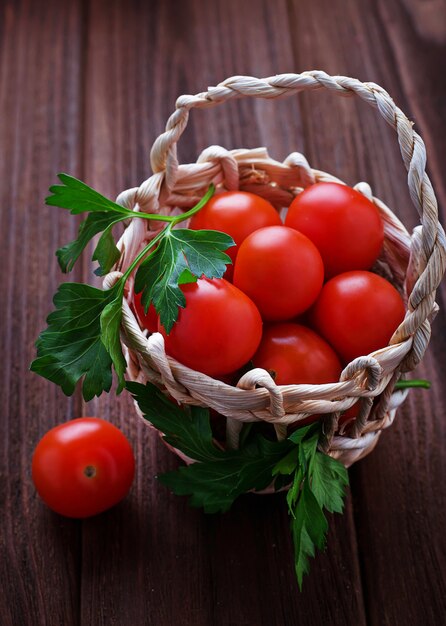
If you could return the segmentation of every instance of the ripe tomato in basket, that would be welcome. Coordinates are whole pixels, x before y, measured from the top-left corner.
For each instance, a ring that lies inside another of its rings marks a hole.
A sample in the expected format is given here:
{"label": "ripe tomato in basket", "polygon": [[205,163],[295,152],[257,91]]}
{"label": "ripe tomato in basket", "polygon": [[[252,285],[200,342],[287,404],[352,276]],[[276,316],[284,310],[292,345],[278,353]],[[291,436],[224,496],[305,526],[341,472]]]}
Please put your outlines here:
{"label": "ripe tomato in basket", "polygon": [[316,247],[306,236],[295,230],[284,226],[271,226],[257,230],[247,237],[239,249],[234,270],[234,284],[247,294],[257,305],[264,320],[271,321],[278,321],[291,319],[308,309],[316,299],[322,287],[324,274],[322,258]]}
{"label": "ripe tomato in basket", "polygon": [[[225,232],[234,239],[236,246],[229,248],[226,252],[234,264],[239,245],[254,231],[267,226],[278,225],[282,223],[278,213],[270,202],[259,196],[249,192],[237,191],[227,191],[213,196],[202,209],[191,218],[189,228],[194,230],[207,229]],[[224,279],[231,280],[233,275],[233,265],[228,265]]]}
{"label": "ripe tomato in basket", "polygon": [[322,384],[338,381],[342,368],[339,358],[329,344],[312,330],[299,324],[291,323],[280,323],[271,325],[265,328],[259,348],[253,358],[254,365],[275,373],[275,382],[279,385],[304,384]]}
{"label": "ripe tomato in basket", "polygon": [[367,271],[351,271],[336,276],[325,284],[311,312],[312,326],[329,342],[344,361],[348,362],[359,356],[366,355],[387,345],[393,333],[404,318],[405,312],[404,304],[398,291],[384,278]]}
{"label": "ripe tomato in basket", "polygon": [[303,233],[316,245],[323,259],[326,278],[351,270],[368,270],[376,260],[382,247],[384,235],[383,224],[377,209],[371,201],[359,192],[345,185],[337,183],[316,183],[306,189],[295,198],[289,208],[285,221],[286,225]]}
{"label": "ripe tomato in basket", "polygon": [[151,303],[146,313],[142,304],[142,293],[135,293],[133,298],[136,314],[141,325],[142,326],[152,333],[157,331],[158,327],[158,315],[153,304]]}
{"label": "ripe tomato in basket", "polygon": [[186,307],[180,310],[178,319],[168,336],[159,321],[158,330],[164,335],[166,353],[188,367],[212,376],[218,376],[234,372],[250,360],[257,349],[261,339],[262,329],[262,321],[258,309],[248,296],[224,279],[210,279],[202,278],[196,282],[180,286],[186,298]]}

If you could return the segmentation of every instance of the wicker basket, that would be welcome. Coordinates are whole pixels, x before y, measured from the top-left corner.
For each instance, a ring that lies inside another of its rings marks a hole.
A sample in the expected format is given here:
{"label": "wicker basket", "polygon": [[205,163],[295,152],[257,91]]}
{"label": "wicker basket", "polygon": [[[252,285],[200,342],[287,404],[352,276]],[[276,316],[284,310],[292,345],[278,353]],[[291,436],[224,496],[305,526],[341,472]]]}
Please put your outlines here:
{"label": "wicker basket", "polygon": [[[178,165],[176,144],[187,124],[190,108],[211,107],[237,97],[277,98],[303,91],[323,88],[344,96],[356,95],[377,109],[383,118],[396,130],[403,160],[408,173],[408,183],[412,200],[419,214],[421,223],[410,236],[404,226],[383,202],[373,196],[369,185],[360,182],[355,188],[374,202],[384,222],[385,238],[382,253],[373,269],[390,280],[402,294],[406,305],[406,317],[394,334],[388,346],[353,361],[343,370],[339,382],[331,384],[277,386],[266,370],[254,369],[242,376],[234,387],[184,366],[165,354],[163,337],[158,332],[150,335],[141,329],[130,306],[134,289],[130,280],[123,307],[122,340],[125,346],[129,378],[141,382],[150,381],[165,389],[181,403],[209,406],[226,417],[226,445],[236,447],[243,422],[263,421],[273,424],[278,438],[285,438],[288,424],[298,423],[310,414],[322,414],[325,437],[321,444],[324,450],[348,466],[370,452],[377,443],[381,431],[392,424],[397,406],[404,400],[407,392],[394,391],[395,381],[414,368],[422,357],[430,339],[430,324],[436,313],[435,292],[445,270],[445,234],[439,222],[436,199],[425,169],[426,161],[425,146],[412,124],[380,86],[341,76],[332,77],[321,71],[311,71],[300,74],[286,74],[264,79],[240,76],[230,78],[203,93],[178,97],[175,111],[168,120],[165,132],[155,141],[151,153],[152,176],[139,187],[120,193],[117,202],[130,209],[152,213],[175,214],[192,206],[203,196],[211,182],[230,190],[240,189],[253,192],[269,200],[278,210],[287,206],[302,189],[317,181],[343,182],[328,173],[312,169],[301,154],[291,153],[283,163],[273,160],[264,148],[228,150],[218,146],[207,147],[194,164]],[[118,245],[122,253],[115,270],[104,279],[109,288],[157,231],[162,224],[144,220],[131,220]],[[359,416],[344,432],[338,430],[339,415],[359,400],[360,404]]]}

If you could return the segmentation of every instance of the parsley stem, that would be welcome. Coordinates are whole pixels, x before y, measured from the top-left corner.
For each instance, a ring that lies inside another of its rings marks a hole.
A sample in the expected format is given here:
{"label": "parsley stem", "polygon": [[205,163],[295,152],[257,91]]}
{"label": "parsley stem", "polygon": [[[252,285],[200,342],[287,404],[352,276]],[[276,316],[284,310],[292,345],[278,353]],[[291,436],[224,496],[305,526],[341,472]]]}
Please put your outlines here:
{"label": "parsley stem", "polygon": [[414,379],[412,380],[399,380],[395,385],[395,389],[420,388],[429,389],[431,385],[430,381],[422,379]]}
{"label": "parsley stem", "polygon": [[173,227],[171,222],[164,228],[149,242],[137,256],[123,275],[120,280],[121,280],[125,283],[135,268],[139,263],[146,255],[152,247],[153,247],[165,236],[165,232]]}
{"label": "parsley stem", "polygon": [[150,214],[142,212],[136,212],[130,211],[128,215],[129,218],[138,218],[150,220],[155,221],[161,221],[170,223],[175,221],[176,216],[169,216],[158,214]]}
{"label": "parsley stem", "polygon": [[197,204],[188,211],[179,216],[175,216],[172,220],[173,224],[174,225],[187,219],[199,211],[210,199],[213,195],[215,191],[215,186],[212,182],[206,193]]}
{"label": "parsley stem", "polygon": [[215,192],[215,186],[211,183],[208,190],[201,200],[193,207],[189,211],[177,216],[166,216],[155,214],[147,214],[128,211],[131,217],[140,217],[160,221],[167,221],[168,223],[143,249],[132,262],[117,284],[119,284],[120,298],[123,294],[125,284],[131,274],[137,266],[157,243],[162,239],[172,230],[175,225],[187,219],[197,212],[205,205]]}
{"label": "parsley stem", "polygon": [[212,182],[208,190],[198,203],[188,211],[178,216],[166,216],[154,214],[149,214],[130,212],[132,217],[144,217],[147,219],[155,219],[159,221],[167,221],[169,222],[149,243],[138,255],[121,278],[123,284],[127,281],[133,270],[146,255],[165,235],[167,231],[172,229],[177,224],[187,219],[200,210],[209,200],[215,192],[215,187]]}
{"label": "parsley stem", "polygon": [[174,225],[187,219],[200,210],[209,200],[213,195],[215,191],[215,186],[212,182],[206,193],[196,205],[183,214],[176,216],[170,216],[159,214],[152,214],[141,212],[137,212],[126,210],[126,216],[130,218],[139,218],[157,221],[162,221],[171,223]]}

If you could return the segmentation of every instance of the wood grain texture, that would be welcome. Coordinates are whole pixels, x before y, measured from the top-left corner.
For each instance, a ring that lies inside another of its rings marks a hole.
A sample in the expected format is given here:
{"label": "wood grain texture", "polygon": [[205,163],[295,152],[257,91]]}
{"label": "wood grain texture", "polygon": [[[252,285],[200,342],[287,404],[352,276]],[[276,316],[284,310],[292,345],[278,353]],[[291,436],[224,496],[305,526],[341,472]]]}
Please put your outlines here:
{"label": "wood grain texture", "polygon": [[[121,427],[132,443],[137,461],[135,481],[128,500],[104,516],[85,522],[83,532],[81,622],[87,624],[121,624],[123,614],[128,624],[173,624],[180,616],[186,625],[211,623],[212,602],[207,547],[201,541],[206,522],[200,512],[189,510],[186,502],[179,502],[157,483],[154,475],[162,466],[173,469],[177,463],[164,449],[158,440],[136,416],[130,398],[125,394],[118,399],[111,395],[89,403],[83,412],[105,417]],[[165,54],[167,42],[175,41],[176,20],[171,19],[172,8],[163,3],[135,3],[105,2],[89,3],[87,48],[85,146],[84,160],[87,182],[114,198],[123,188],[137,184],[149,176],[149,151],[151,143],[165,123],[165,109],[176,97],[177,83],[175,76],[183,71],[176,53]],[[157,74],[168,62],[173,74],[164,80]],[[92,280],[91,267],[86,263],[83,280]]]}
{"label": "wood grain texture", "polygon": [[[124,614],[137,623],[144,619],[158,626],[175,622],[181,605],[181,620],[187,624],[244,624],[323,623],[364,623],[364,618],[351,508],[338,524],[328,552],[314,565],[312,577],[306,584],[303,596],[299,596],[294,578],[288,516],[283,498],[247,499],[222,518],[209,517],[189,509],[185,500],[174,498],[153,479],[154,473],[175,467],[179,464],[146,427],[138,424],[129,399],[105,397],[93,403],[88,412],[110,417],[130,436],[136,449],[139,468],[130,503],[123,514],[110,512],[113,539],[97,521],[84,524],[82,616],[89,623],[107,623],[103,608],[108,607],[108,618]],[[195,2],[134,3],[122,23],[123,3],[92,4],[89,19],[85,160],[88,182],[113,197],[125,186],[134,186],[148,176],[147,158],[152,141],[161,132],[179,94],[193,93],[234,73],[271,75],[293,64],[285,3],[277,3],[273,12],[268,11],[267,3]],[[193,161],[206,146],[217,143],[229,148],[266,145],[278,159],[303,146],[299,105],[296,99],[277,102],[245,101],[206,111],[193,111],[191,122],[178,147],[181,161]],[[340,594],[336,603],[319,603],[320,593],[332,594],[334,581],[351,591],[348,597]],[[136,559],[126,574],[107,581],[108,572],[127,560],[129,549]],[[139,45],[129,45],[110,67],[109,61],[119,39],[127,34]],[[135,602],[134,591],[142,579],[150,593]],[[172,586],[173,566],[182,583]],[[109,554],[106,561],[97,558],[97,550]],[[149,59],[142,72],[140,58]],[[268,42],[259,51],[258,41]],[[91,279],[90,267],[83,279]],[[275,600],[270,600],[272,586]]]}
{"label": "wood grain texture", "polygon": [[2,293],[0,300],[2,374],[0,378],[1,417],[0,470],[0,492],[2,516],[2,530],[0,534],[0,624],[7,626],[34,624],[77,624],[79,613],[80,524],[51,514],[37,497],[30,476],[32,450],[40,437],[52,426],[78,414],[80,407],[79,396],[68,400],[52,385],[27,372],[34,354],[34,342],[51,307],[52,297],[61,278],[54,256],[54,249],[74,236],[77,225],[62,212],[44,206],[42,201],[57,172],[65,169],[80,175],[79,146],[81,107],[81,13],[79,4],[72,2],[62,7],[56,2],[47,2],[43,12],[36,1],[3,2],[0,11],[1,38],[0,129],[1,228],[0,233],[0,248],[2,252]]}
{"label": "wood grain texture", "polygon": [[[445,368],[445,317],[442,311],[433,325],[434,338],[418,375],[432,380],[434,391],[427,393],[412,392],[392,429],[384,434],[375,452],[350,470],[352,490],[367,616],[371,624],[436,624],[446,610],[445,591],[446,543],[442,530],[446,522],[446,490],[444,482],[446,451],[445,415],[446,391],[441,375]],[[296,37],[295,58],[305,67],[318,65],[330,73],[343,73],[379,83],[390,92],[399,106],[415,121],[427,144],[432,179],[444,207],[443,181],[440,175],[444,142],[440,141],[446,126],[444,101],[446,89],[435,77],[444,57],[444,48],[418,36],[403,4],[393,0],[389,2],[354,2],[342,3],[325,2],[311,3],[295,2],[293,15],[297,17],[297,10],[307,16],[308,38]],[[319,94],[312,94],[303,100],[311,113],[306,118],[307,140],[305,151],[313,166],[325,169],[351,183],[364,179],[371,184],[375,193],[391,206],[407,226],[415,225],[418,217],[406,190],[406,176],[399,153],[395,136],[364,103],[319,98]],[[324,46],[315,47],[312,43],[320,28],[324,34]],[[444,311],[444,286],[437,299]],[[338,123],[333,124],[333,116],[338,114]]]}
{"label": "wood grain texture", "polygon": [[[26,371],[60,277],[53,251],[74,237],[78,224],[64,212],[44,206],[42,200],[59,170],[79,176],[110,198],[150,176],[149,148],[162,129],[180,93],[195,93],[233,74],[267,75],[315,68],[382,84],[417,125],[427,144],[430,173],[444,211],[446,190],[442,176],[445,158],[446,88],[441,76],[444,65],[444,1],[392,0],[246,0],[183,0],[101,0],[56,2],[3,0],[0,4],[0,199],[4,294],[0,301],[0,349],[5,367],[0,382],[2,440],[0,446],[0,503],[3,514],[0,548],[0,624],[167,626],[180,622],[192,626],[412,625],[441,623],[446,610],[445,474],[446,462],[445,316],[441,311],[433,327],[434,339],[418,374],[433,381],[432,391],[411,393],[393,428],[384,434],[375,452],[350,471],[352,487],[344,516],[331,517],[327,551],[317,557],[299,595],[294,577],[288,515],[281,496],[245,496],[224,516],[205,516],[158,484],[154,474],[176,468],[178,461],[136,416],[129,397],[108,395],[85,405],[78,394],[67,400],[57,388]],[[267,146],[271,155],[281,160],[292,151],[303,151],[313,167],[324,169],[352,184],[364,179],[410,228],[417,224],[395,135],[365,103],[320,92],[277,101],[239,101],[208,110],[194,110],[179,146],[179,161],[192,162],[207,145],[220,144],[227,148]],[[99,415],[120,426],[132,442],[137,460],[136,478],[129,497],[111,511],[82,523],[51,515],[37,498],[30,477],[30,458],[37,440],[53,425],[80,414]],[[91,282],[94,276],[86,254],[71,279]],[[443,286],[438,300],[443,312],[446,290]]]}

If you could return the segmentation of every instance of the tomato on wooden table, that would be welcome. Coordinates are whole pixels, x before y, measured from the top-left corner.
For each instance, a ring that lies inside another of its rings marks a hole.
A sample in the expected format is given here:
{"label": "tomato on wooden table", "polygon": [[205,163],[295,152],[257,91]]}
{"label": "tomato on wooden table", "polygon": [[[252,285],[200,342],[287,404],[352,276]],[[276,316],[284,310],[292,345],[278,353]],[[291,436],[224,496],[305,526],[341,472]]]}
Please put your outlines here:
{"label": "tomato on wooden table", "polygon": [[308,187],[294,199],[289,208],[285,221],[285,225],[302,232],[316,245],[323,259],[326,279],[349,270],[369,270],[381,252],[384,236],[383,223],[376,207],[368,198],[348,186],[337,183],[325,183],[321,182]]}
{"label": "tomato on wooden table", "polygon": [[353,271],[341,274],[328,281],[324,286],[311,312],[312,326],[328,341],[343,360],[348,362],[359,356],[363,356],[386,346],[394,332],[404,318],[405,314],[404,304],[399,293],[387,280],[373,273],[364,271]]}
{"label": "tomato on wooden table", "polygon": [[326,341],[309,328],[295,323],[280,323],[271,325],[265,328],[259,348],[253,358],[254,365],[273,372],[275,376],[275,382],[279,385],[304,384],[322,384],[338,381],[342,368],[339,358]]}
{"label": "tomato on wooden table", "polygon": [[[272,204],[263,198],[250,192],[238,191],[228,191],[215,194],[199,212],[192,216],[188,227],[194,230],[216,230],[226,233],[232,237],[237,245],[225,251],[230,257],[234,264],[238,248],[248,235],[260,228],[274,225],[278,225],[282,223],[279,215]],[[233,274],[233,266],[229,265],[224,278],[231,281]]]}
{"label": "tomato on wooden table", "polygon": [[166,353],[187,366],[211,376],[219,376],[234,372],[250,360],[259,345],[262,331],[262,320],[257,308],[250,298],[225,279],[213,279],[201,278],[197,282],[180,285],[186,299],[186,307],[179,310],[179,316],[168,335],[159,321],[158,330],[164,335]]}
{"label": "tomato on wooden table", "polygon": [[284,226],[271,226],[257,230],[247,237],[240,247],[234,268],[234,284],[249,296],[257,305],[264,320],[271,321],[278,321],[291,319],[308,309],[316,299],[322,287],[324,275],[323,262],[317,248],[306,236],[295,230]]}
{"label": "tomato on wooden table", "polygon": [[53,428],[44,435],[36,447],[32,461],[32,478],[39,495],[50,508],[63,515],[74,518],[85,518],[99,513],[118,503],[128,492],[133,481],[135,464],[132,449],[125,435],[112,424],[102,419],[85,417],[69,421]]}

